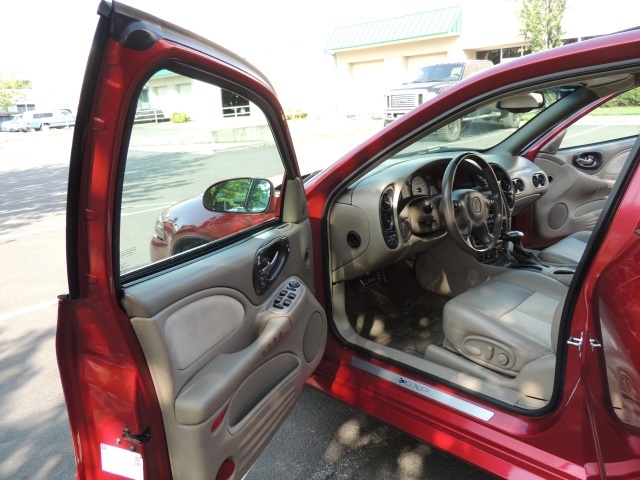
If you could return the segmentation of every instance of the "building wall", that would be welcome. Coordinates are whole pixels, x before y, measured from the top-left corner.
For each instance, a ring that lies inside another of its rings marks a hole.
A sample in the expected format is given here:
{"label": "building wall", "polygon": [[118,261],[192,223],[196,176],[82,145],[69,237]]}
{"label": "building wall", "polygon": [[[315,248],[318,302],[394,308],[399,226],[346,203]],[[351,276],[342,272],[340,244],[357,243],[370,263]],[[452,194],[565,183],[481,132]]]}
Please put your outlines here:
{"label": "building wall", "polygon": [[[470,59],[477,59],[477,52],[506,49],[525,45],[519,33],[520,25],[516,15],[520,3],[513,0],[451,0],[450,5],[462,5],[462,21],[461,34],[434,37],[425,39],[400,41],[388,44],[360,47],[333,52],[338,83],[336,111],[339,115],[358,116],[381,116],[385,91],[410,80],[418,69],[432,63]],[[563,22],[564,38],[578,38],[603,34],[632,27],[637,21],[634,17],[619,14],[630,9],[637,11],[638,7],[627,0],[612,0],[604,7],[593,8],[582,0],[568,0]]]}
{"label": "building wall", "polygon": [[149,88],[149,101],[151,108],[161,109],[167,118],[174,113],[185,113],[194,120],[209,120],[222,119],[222,105],[220,88],[176,74],[153,77],[146,83]]}
{"label": "building wall", "polygon": [[164,116],[169,118],[175,113],[185,113],[194,122],[205,123],[212,128],[225,129],[265,124],[266,120],[260,109],[252,103],[246,106],[246,115],[234,116],[227,116],[230,110],[223,105],[222,88],[175,73],[162,72],[162,74],[151,78],[146,85],[148,96],[148,105],[141,106],[144,108],[159,109],[163,111]]}

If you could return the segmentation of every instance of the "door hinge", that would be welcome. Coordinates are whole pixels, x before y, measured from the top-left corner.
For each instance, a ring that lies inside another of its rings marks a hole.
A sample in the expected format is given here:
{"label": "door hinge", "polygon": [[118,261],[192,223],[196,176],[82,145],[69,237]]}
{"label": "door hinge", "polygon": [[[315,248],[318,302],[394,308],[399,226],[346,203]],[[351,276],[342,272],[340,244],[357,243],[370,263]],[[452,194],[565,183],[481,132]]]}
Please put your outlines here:
{"label": "door hinge", "polygon": [[143,445],[147,443],[151,440],[150,428],[147,428],[143,433],[139,434],[132,434],[130,428],[124,428],[122,437],[136,444]]}
{"label": "door hinge", "polygon": [[[578,346],[579,356],[581,356],[582,351],[582,347],[584,343],[584,332],[580,332],[580,337],[571,337],[567,342],[568,345]],[[592,352],[596,348],[601,348],[602,344],[598,340],[593,338],[589,338],[589,343]]]}
{"label": "door hinge", "polygon": [[581,356],[583,343],[584,343],[584,332],[580,332],[580,337],[571,337],[567,342],[568,345],[578,346],[578,350],[579,356]]}

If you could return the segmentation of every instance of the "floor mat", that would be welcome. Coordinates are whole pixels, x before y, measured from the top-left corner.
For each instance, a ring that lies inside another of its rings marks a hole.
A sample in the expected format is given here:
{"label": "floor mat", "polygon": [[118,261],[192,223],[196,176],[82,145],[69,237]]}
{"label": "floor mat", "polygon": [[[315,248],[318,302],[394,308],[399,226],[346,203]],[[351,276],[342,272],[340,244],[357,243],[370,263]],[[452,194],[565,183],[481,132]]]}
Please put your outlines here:
{"label": "floor mat", "polygon": [[422,358],[427,345],[434,344],[441,346],[444,338],[442,323],[442,311],[449,297],[426,291],[419,286],[412,269],[404,264],[385,271],[384,281],[365,287],[357,280],[348,282],[346,292],[346,308],[349,321],[356,332],[365,338]]}

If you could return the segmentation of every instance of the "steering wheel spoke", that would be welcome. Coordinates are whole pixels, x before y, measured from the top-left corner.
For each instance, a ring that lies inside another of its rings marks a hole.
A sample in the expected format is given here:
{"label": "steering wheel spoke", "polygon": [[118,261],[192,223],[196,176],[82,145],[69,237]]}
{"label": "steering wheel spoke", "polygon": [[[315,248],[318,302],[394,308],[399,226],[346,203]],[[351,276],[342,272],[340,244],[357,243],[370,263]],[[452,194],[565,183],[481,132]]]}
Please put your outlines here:
{"label": "steering wheel spoke", "polygon": [[482,221],[480,225],[473,229],[472,235],[477,242],[481,245],[487,246],[492,243],[492,238],[490,228],[486,221]]}

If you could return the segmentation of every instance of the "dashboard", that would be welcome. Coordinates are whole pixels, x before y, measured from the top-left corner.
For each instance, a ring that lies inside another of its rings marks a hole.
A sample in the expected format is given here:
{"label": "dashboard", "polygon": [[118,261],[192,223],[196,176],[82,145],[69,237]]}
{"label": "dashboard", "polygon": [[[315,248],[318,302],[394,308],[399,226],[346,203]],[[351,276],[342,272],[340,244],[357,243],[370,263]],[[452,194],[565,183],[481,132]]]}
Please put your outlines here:
{"label": "dashboard", "polygon": [[[352,184],[340,195],[332,206],[329,221],[333,280],[337,282],[352,279],[422,252],[436,241],[445,238],[447,234],[441,205],[444,173],[451,159],[425,153],[414,158],[386,161]],[[502,192],[504,207],[501,228],[510,229],[510,217],[521,211],[543,195],[548,188],[548,181],[544,173],[530,161],[521,157],[505,159],[485,155],[485,159],[490,165]],[[474,162],[462,162],[457,169],[452,190],[474,190],[486,196],[492,195],[489,185],[482,171]],[[493,212],[489,211],[487,222],[492,228]]]}

